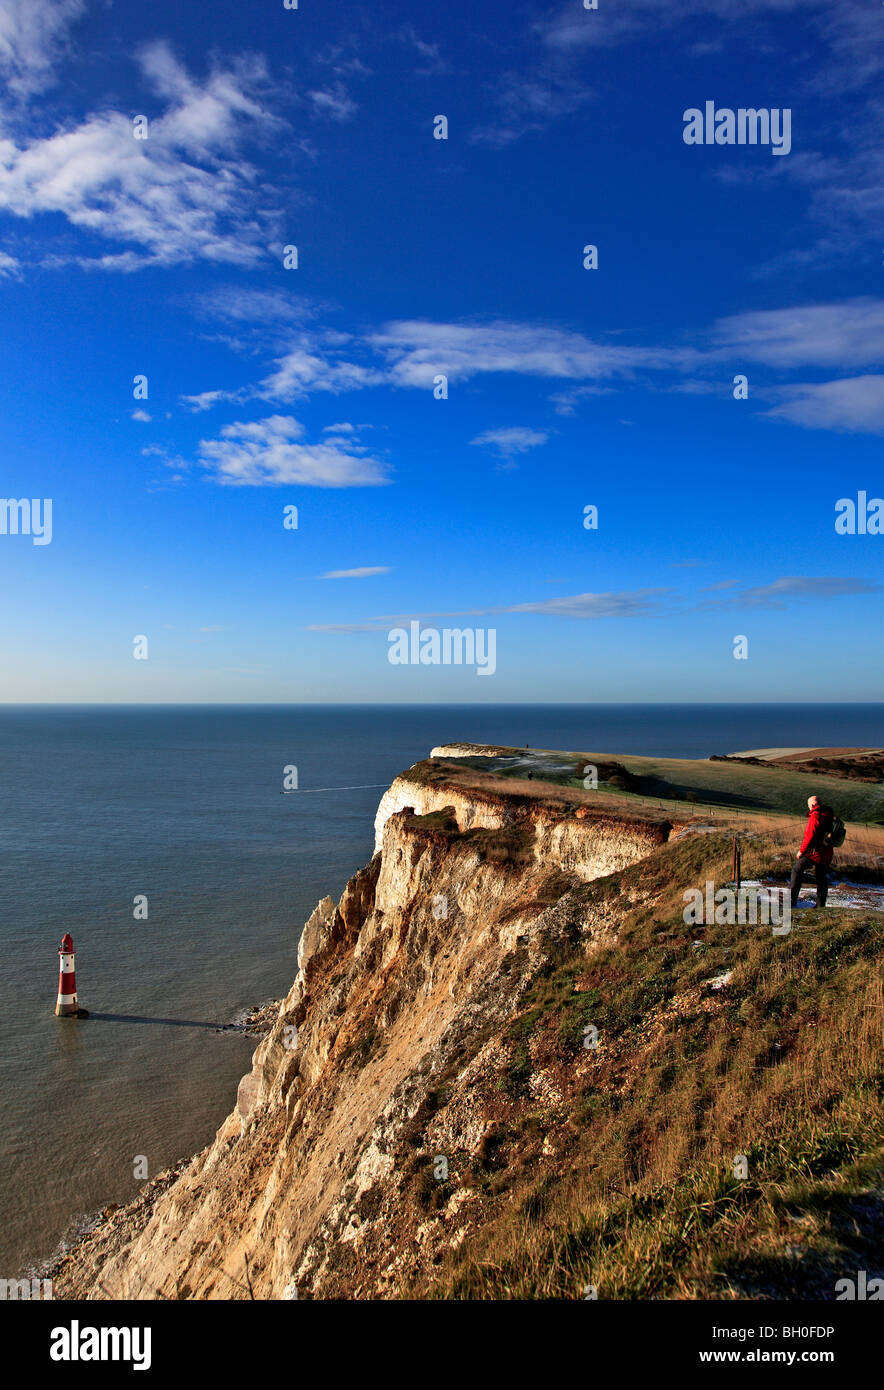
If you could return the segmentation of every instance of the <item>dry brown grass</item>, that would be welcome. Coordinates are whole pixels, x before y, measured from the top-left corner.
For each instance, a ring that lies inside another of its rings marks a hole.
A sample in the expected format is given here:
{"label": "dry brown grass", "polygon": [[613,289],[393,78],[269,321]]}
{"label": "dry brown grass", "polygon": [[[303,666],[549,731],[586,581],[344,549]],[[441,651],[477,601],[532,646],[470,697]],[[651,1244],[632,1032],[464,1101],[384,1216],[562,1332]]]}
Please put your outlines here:
{"label": "dry brown grass", "polygon": [[[679,918],[683,886],[706,876],[725,882],[728,837],[710,836],[668,847],[619,876],[624,921],[617,947],[567,960],[527,997],[524,1012],[511,1027],[514,1073],[511,1116],[501,1129],[492,1181],[479,1164],[459,1180],[484,1194],[481,1219],[438,1272],[408,1290],[412,1295],[463,1298],[581,1298],[590,1284],[605,1298],[833,1297],[834,1280],[858,1268],[875,1269],[884,1220],[884,975],[881,964],[884,918],[880,913],[822,912],[784,938],[744,927],[706,929],[699,949]],[[565,1099],[541,1113],[524,1087],[526,1071],[544,1071]],[[765,871],[782,851],[777,835],[752,843],[755,871]],[[589,1015],[601,1028],[601,1045],[595,1055],[572,1047]],[[733,970],[731,984],[716,994],[707,981],[723,968]],[[651,912],[637,890],[649,882],[656,905]],[[748,1177],[735,1176],[736,1155],[747,1156]]]}

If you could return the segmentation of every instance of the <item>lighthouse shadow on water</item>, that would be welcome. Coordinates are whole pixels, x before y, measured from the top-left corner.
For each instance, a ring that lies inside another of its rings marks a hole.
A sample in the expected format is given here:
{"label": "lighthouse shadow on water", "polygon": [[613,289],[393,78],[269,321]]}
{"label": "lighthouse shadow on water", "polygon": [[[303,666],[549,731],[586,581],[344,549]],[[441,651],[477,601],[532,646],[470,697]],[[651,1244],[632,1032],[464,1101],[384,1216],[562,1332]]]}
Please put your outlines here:
{"label": "lighthouse shadow on water", "polygon": [[89,1016],[93,1021],[117,1023],[156,1025],[209,1030],[215,1032],[243,1032],[242,1027],[236,1023],[223,1023],[201,1020],[179,1019],[164,1017],[102,1013],[87,1014],[84,1010],[80,1016]]}
{"label": "lighthouse shadow on water", "polygon": [[[74,943],[70,934],[65,934],[59,949],[59,984],[55,1012],[58,1017],[83,1019],[91,1017],[89,1011],[79,1007],[76,984]],[[234,1023],[221,1024],[202,1020],[178,1019],[137,1015],[109,1014],[96,1013],[91,1015],[93,1021],[160,1025],[202,1029],[214,1031],[241,1031]]]}

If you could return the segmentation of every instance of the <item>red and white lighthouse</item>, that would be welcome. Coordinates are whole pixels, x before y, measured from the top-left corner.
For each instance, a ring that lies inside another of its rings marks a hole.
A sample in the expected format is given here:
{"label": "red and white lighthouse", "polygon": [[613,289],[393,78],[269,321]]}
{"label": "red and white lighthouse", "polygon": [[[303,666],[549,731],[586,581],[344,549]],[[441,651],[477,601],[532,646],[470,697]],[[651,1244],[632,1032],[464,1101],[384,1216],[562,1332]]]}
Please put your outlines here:
{"label": "red and white lighthouse", "polygon": [[75,957],[73,941],[69,934],[65,934],[59,949],[59,987],[55,1012],[57,1016],[77,1016],[80,1012],[78,1007],[75,972]]}

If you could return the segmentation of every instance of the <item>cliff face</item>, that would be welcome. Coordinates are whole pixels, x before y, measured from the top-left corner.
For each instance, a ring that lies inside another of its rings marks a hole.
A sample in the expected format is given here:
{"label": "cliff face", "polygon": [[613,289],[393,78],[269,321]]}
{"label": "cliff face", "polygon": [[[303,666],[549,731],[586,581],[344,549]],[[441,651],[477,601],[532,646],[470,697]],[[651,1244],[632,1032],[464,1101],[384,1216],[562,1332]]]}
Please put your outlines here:
{"label": "cliff face", "polygon": [[[378,848],[373,860],[350,881],[337,905],[327,898],[318,905],[302,933],[296,978],[239,1089],[235,1108],[208,1149],[129,1206],[112,1214],[66,1258],[55,1273],[56,1297],[260,1298],[389,1295],[457,1237],[474,1196],[442,1184],[448,1206],[429,1220],[420,1194],[433,1187],[432,1166],[447,1155],[481,1153],[489,1128],[487,1108],[477,1103],[481,1078],[499,1072],[503,1030],[529,985],[581,940],[589,947],[614,940],[619,923],[616,905],[606,893],[586,891],[594,880],[644,858],[670,838],[669,822],[603,808],[584,793],[460,773],[449,764],[433,759],[397,779],[382,800],[377,819]],[[541,1098],[556,1087],[542,1069],[528,1083]]]}
{"label": "cliff face", "polygon": [[[517,829],[524,834],[536,865],[556,868],[585,882],[624,868],[668,840],[673,823],[662,816],[636,815],[575,788],[503,778],[453,766],[436,758],[435,753],[452,749],[466,751],[468,745],[450,745],[444,750],[434,750],[434,758],[397,778],[383,796],[375,820],[375,851],[380,852],[388,819],[408,806],[421,815],[439,814],[450,807],[462,832],[474,828]],[[482,756],[493,755],[496,750],[481,748]]]}

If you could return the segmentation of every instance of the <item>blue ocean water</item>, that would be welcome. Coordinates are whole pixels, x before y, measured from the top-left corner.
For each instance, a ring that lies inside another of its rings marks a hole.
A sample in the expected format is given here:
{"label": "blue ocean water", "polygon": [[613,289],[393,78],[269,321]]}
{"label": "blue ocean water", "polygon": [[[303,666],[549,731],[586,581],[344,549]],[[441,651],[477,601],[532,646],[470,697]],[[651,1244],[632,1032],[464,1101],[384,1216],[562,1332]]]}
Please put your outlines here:
{"label": "blue ocean water", "polygon": [[[0,706],[0,1096],[0,1278],[48,1255],[76,1218],[137,1193],[136,1162],[146,1161],[149,1176],[207,1144],[229,1109],[256,1042],[239,1034],[213,1030],[246,1007],[286,992],[294,978],[299,930],[320,896],[338,896],[349,875],[373,853],[373,818],[383,787],[440,742],[463,741],[686,757],[765,746],[884,745],[884,705],[608,706]],[[93,1016],[77,1023],[54,1018],[58,942],[66,931],[75,939],[80,1002]],[[284,768],[297,766],[299,793],[282,796]],[[148,898],[148,920],[135,920],[134,899]]]}

